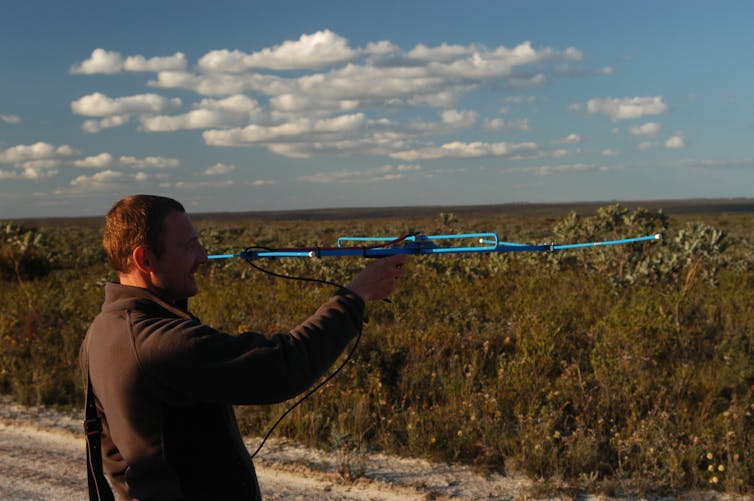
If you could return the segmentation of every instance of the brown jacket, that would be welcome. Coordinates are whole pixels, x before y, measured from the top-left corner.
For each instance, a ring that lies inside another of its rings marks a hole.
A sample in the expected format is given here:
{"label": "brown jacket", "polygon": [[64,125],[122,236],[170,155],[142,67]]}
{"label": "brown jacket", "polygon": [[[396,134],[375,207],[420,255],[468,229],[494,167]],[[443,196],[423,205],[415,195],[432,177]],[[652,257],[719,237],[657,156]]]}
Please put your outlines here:
{"label": "brown jacket", "polygon": [[255,500],[261,498],[252,463],[239,432],[232,406],[239,404],[268,404],[286,400],[302,392],[321,376],[362,328],[363,302],[358,296],[344,289],[336,293],[309,318],[290,332],[269,338],[255,332],[231,336],[204,325],[185,309],[167,303],[144,289],[108,283],[101,313],[96,317],[82,346],[81,363],[84,378],[86,374],[88,343],[88,364],[98,412],[103,425],[102,448],[104,469],[117,494],[125,499],[226,499]]}

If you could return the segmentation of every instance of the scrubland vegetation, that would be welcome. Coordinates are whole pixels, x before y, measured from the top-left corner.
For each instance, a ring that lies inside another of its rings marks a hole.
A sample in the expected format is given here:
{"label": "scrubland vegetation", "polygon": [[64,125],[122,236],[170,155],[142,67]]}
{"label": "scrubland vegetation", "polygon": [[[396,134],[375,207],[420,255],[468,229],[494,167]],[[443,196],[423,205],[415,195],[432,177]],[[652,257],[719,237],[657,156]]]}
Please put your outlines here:
{"label": "scrubland vegetation", "polygon": [[[661,494],[709,488],[732,493],[752,493],[754,476],[754,247],[750,239],[754,213],[667,216],[662,212],[611,205],[586,215],[455,214],[349,219],[194,219],[207,249],[214,253],[254,246],[332,245],[339,235],[397,235],[416,230],[429,234],[495,230],[503,240],[532,242],[568,242],[662,233],[661,241],[546,254],[449,255],[413,258],[403,285],[390,304],[371,304],[363,339],[346,370],[290,414],[275,433],[341,452],[343,473],[358,476],[358,451],[372,450],[477,465],[480,471],[517,469],[550,485],[609,494]],[[101,306],[103,282],[116,278],[107,270],[99,242],[100,221],[3,223],[0,228],[0,390],[23,402],[80,406],[83,394],[77,364],[78,348],[89,323]],[[192,300],[192,311],[209,324],[233,333],[249,330],[271,333],[287,330],[311,313],[332,291],[331,287],[283,280],[260,273],[238,259],[208,264],[199,274],[201,293]],[[345,282],[365,264],[361,258],[258,262],[280,273]],[[239,420],[246,433],[262,435],[289,404],[238,409]]]}

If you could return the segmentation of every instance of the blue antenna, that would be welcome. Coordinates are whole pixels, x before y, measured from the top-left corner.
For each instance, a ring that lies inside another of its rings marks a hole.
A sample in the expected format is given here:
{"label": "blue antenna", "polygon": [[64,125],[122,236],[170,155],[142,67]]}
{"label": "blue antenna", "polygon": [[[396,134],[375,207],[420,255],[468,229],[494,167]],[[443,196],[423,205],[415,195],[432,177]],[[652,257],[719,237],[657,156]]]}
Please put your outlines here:
{"label": "blue antenna", "polygon": [[500,241],[497,234],[488,232],[439,235],[427,235],[420,233],[414,233],[398,237],[340,237],[337,242],[337,247],[313,247],[270,249],[249,248],[239,253],[209,255],[208,259],[215,260],[219,259],[240,258],[247,260],[278,258],[367,257],[371,258],[384,257],[399,254],[414,255],[521,252],[553,252],[562,250],[606,246],[621,245],[661,239],[659,234],[613,240],[563,244],[530,244]]}

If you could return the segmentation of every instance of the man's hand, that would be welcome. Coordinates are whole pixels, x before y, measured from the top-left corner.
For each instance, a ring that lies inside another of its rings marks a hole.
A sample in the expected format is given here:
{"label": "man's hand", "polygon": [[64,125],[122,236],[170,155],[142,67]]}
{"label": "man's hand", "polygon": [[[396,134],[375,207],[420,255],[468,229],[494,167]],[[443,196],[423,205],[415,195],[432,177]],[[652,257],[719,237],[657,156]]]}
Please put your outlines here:
{"label": "man's hand", "polygon": [[360,273],[346,287],[360,296],[364,301],[384,299],[392,293],[397,286],[398,279],[405,274],[404,266],[407,261],[407,255],[395,255],[379,259],[371,263]]}

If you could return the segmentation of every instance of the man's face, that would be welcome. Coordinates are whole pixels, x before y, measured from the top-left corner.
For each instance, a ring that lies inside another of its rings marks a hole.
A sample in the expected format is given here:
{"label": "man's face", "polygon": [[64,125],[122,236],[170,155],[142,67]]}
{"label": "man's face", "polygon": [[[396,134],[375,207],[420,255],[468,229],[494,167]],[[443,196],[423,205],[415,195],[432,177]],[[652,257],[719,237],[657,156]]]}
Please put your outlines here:
{"label": "man's face", "polygon": [[200,265],[207,262],[207,253],[198,238],[196,231],[187,214],[182,212],[171,212],[165,219],[163,234],[164,251],[160,258],[153,261],[153,285],[158,289],[158,293],[166,299],[175,301],[185,299],[196,294],[198,290],[194,275]]}

